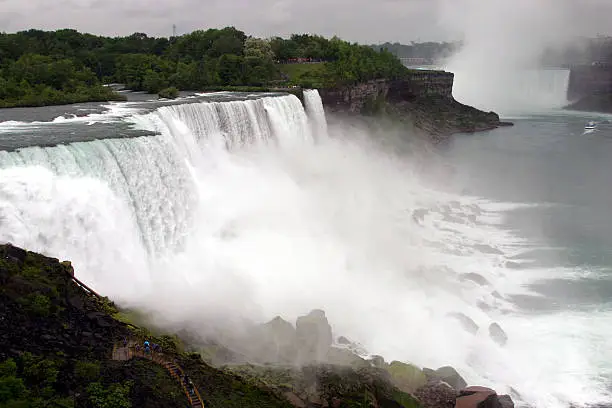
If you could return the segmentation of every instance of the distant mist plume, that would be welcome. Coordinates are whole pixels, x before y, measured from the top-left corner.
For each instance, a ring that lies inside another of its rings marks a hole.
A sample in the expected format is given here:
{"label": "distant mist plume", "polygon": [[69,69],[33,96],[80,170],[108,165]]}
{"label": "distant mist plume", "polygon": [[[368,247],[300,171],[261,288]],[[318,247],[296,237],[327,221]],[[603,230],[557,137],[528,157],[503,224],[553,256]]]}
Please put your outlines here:
{"label": "distant mist plume", "polygon": [[501,114],[558,108],[566,104],[567,71],[556,72],[552,69],[542,73],[540,64],[544,51],[548,48],[558,48],[570,43],[575,37],[572,22],[573,9],[568,2],[552,0],[491,0],[487,1],[471,0],[438,0],[440,24],[456,32],[464,43],[458,52],[445,61],[444,68],[456,74],[454,92],[456,99],[480,108],[498,110]]}

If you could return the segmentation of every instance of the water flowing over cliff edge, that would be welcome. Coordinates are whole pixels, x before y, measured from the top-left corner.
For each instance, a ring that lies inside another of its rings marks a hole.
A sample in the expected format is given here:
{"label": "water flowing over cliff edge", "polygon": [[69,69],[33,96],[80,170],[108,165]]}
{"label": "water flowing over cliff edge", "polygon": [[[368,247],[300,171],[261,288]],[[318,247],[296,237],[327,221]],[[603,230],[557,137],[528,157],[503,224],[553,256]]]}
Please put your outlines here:
{"label": "water flowing over cliff edge", "polygon": [[[602,385],[597,378],[585,378],[577,365],[559,374],[557,356],[549,356],[547,342],[534,343],[525,333],[531,319],[519,313],[507,295],[525,292],[523,285],[535,276],[513,271],[513,257],[525,250],[525,242],[499,226],[506,210],[521,206],[440,192],[422,179],[417,159],[424,154],[417,150],[406,156],[383,146],[356,126],[328,125],[317,91],[305,91],[305,107],[295,95],[222,102],[201,102],[167,105],[147,113],[124,115],[118,121],[127,121],[151,136],[109,139],[0,151],[0,240],[65,259],[70,259],[84,282],[125,305],[145,308],[166,325],[186,324],[209,336],[220,330],[239,330],[245,320],[264,322],[279,314],[290,321],[313,307],[324,309],[338,332],[361,342],[369,352],[430,367],[455,366],[469,383],[490,386],[505,394],[517,390],[523,400],[538,405],[560,407],[569,401],[591,401]],[[496,322],[508,333],[509,343],[502,347],[488,335],[488,327]],[[584,388],[576,388],[567,376],[579,376]],[[532,355],[540,349],[540,358],[534,361]],[[436,169],[432,160],[427,171]]]}

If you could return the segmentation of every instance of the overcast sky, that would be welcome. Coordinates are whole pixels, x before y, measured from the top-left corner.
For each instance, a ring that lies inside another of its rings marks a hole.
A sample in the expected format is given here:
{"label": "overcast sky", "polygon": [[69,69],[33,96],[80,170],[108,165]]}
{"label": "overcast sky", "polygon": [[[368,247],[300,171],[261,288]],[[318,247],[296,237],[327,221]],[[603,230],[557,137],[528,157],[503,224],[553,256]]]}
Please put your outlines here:
{"label": "overcast sky", "polygon": [[[172,25],[176,23],[179,34],[202,28],[220,27],[232,25],[250,34],[258,36],[285,35],[296,32],[318,33],[326,36],[337,35],[345,39],[365,43],[397,41],[406,43],[410,41],[447,40],[458,38],[472,25],[483,24],[485,17],[491,27],[496,20],[504,21],[510,3],[519,15],[524,15],[533,25],[540,19],[549,23],[551,18],[557,19],[555,27],[562,27],[573,34],[593,36],[599,33],[612,34],[612,0],[350,0],[0,0],[0,31],[12,32],[30,28],[48,29],[71,28],[98,34],[113,35],[125,35],[135,32],[144,32],[151,35],[166,36],[172,34]],[[482,5],[489,11],[483,15],[480,10]]]}

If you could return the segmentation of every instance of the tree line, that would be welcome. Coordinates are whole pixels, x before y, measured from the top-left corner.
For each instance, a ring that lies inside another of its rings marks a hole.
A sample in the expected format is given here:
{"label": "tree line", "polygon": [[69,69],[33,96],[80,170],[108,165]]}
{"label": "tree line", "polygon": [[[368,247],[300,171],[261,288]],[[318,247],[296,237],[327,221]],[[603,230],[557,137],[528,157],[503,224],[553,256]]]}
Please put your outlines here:
{"label": "tree line", "polygon": [[456,52],[459,51],[462,46],[462,42],[425,42],[421,43],[413,42],[410,44],[393,43],[387,42],[382,44],[372,45],[370,46],[376,50],[385,50],[390,52],[394,55],[401,58],[423,58],[432,62],[438,59],[442,59],[450,56]]}
{"label": "tree line", "polygon": [[[67,29],[52,31],[30,30],[13,33],[0,33],[0,107],[27,106],[122,99],[104,84],[121,83],[131,90],[158,93],[173,88],[180,90],[204,90],[222,87],[265,87],[295,85],[318,86],[333,86],[380,78],[397,78],[409,72],[394,55],[386,50],[375,50],[371,47],[347,42],[336,37],[329,39],[315,35],[293,35],[288,38],[275,37],[266,39],[252,37],[233,27],[226,27],[221,29],[198,30],[181,36],[166,38],[155,38],[139,32],[125,37],[103,37]],[[291,77],[283,73],[279,63],[299,59],[322,61],[315,69],[302,71],[299,75]]]}

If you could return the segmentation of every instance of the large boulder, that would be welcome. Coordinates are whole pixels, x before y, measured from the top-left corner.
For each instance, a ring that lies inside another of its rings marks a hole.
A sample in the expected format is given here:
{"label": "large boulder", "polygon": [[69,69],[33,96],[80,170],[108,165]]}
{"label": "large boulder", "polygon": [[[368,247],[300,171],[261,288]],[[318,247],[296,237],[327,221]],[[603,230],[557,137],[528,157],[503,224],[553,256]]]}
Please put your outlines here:
{"label": "large boulder", "polygon": [[503,346],[507,343],[508,339],[508,336],[498,323],[492,323],[489,327],[489,334],[492,340],[493,340],[500,345]]}
{"label": "large boulder", "polygon": [[305,364],[313,362],[322,362],[326,361],[333,342],[332,330],[324,311],[320,310],[313,310],[308,315],[299,317],[296,322],[297,352],[297,364]]}
{"label": "large boulder", "polygon": [[514,403],[512,399],[509,395],[500,395],[499,394],[498,399],[503,408],[514,408]]}
{"label": "large boulder", "polygon": [[239,347],[241,351],[247,355],[250,361],[261,363],[270,363],[291,364],[295,363],[297,356],[297,339],[296,330],[291,323],[284,320],[280,317],[277,317],[264,324],[258,325],[249,330],[246,336],[239,341]]}
{"label": "large boulder", "polygon": [[454,408],[457,395],[457,391],[444,382],[439,382],[437,383],[431,382],[420,388],[413,394],[421,404],[423,408]]}
{"label": "large boulder", "polygon": [[503,408],[503,407],[495,391],[489,388],[477,386],[472,386],[461,390],[455,404],[455,408]]}
{"label": "large boulder", "polygon": [[429,381],[437,382],[441,381],[449,385],[453,388],[458,391],[463,389],[467,387],[467,383],[453,367],[449,366],[445,366],[435,370],[424,368],[423,371]]}
{"label": "large boulder", "polygon": [[392,382],[401,390],[405,392],[412,393],[427,383],[427,378],[421,369],[413,365],[397,361],[393,361],[386,369],[391,376]]}
{"label": "large boulder", "polygon": [[479,328],[479,326],[474,322],[475,321],[463,313],[457,312],[459,313],[450,313],[449,316],[458,320],[465,330],[474,335],[478,332]]}

